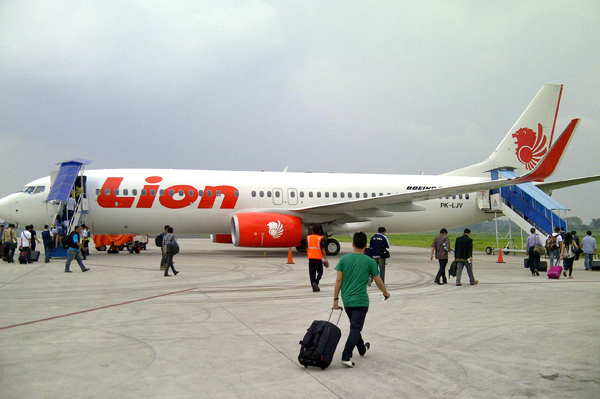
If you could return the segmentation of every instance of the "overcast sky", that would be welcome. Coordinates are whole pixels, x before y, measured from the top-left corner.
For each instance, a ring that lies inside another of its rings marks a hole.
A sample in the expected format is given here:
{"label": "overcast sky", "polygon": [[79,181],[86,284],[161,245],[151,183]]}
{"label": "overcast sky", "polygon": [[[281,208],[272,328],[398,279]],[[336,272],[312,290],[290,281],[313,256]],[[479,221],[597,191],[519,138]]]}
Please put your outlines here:
{"label": "overcast sky", "polygon": [[[557,130],[562,131],[573,117],[583,119],[553,180],[600,174],[600,1],[210,1],[0,1],[0,134],[2,153],[0,196],[9,195],[31,180],[48,175],[58,162],[77,157],[94,160],[90,168],[167,168],[282,171],[288,165],[290,171],[437,174],[483,161],[496,147],[544,83],[564,83]],[[599,182],[555,192],[554,196],[585,222],[598,217]]]}

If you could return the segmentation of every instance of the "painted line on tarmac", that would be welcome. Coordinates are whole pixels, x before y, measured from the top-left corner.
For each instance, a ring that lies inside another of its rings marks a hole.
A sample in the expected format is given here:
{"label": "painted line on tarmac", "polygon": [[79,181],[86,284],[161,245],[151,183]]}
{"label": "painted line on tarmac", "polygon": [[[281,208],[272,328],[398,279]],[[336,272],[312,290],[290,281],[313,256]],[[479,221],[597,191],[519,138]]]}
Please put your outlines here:
{"label": "painted line on tarmac", "polygon": [[144,298],[133,300],[115,304],[80,311],[62,315],[55,316],[51,317],[7,326],[3,327],[0,327],[0,330],[8,329],[21,326],[42,322],[60,318],[72,316],[89,312],[96,311],[118,306],[144,301],[161,297],[190,291],[198,289],[194,287],[183,290],[162,294]]}

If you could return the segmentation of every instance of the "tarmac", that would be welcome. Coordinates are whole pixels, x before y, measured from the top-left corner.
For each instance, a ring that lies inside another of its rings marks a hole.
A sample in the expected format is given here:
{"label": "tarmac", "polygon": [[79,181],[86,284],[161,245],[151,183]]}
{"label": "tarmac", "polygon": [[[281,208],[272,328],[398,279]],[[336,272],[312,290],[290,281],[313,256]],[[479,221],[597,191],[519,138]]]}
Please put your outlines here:
{"label": "tarmac", "polygon": [[[523,266],[523,255],[504,256],[505,263],[497,263],[497,257],[476,252],[473,265],[479,284],[470,286],[465,272],[461,288],[452,279],[443,287],[432,283],[439,265],[429,260],[429,249],[393,247],[385,275],[391,296],[386,302],[375,285],[369,289],[371,304],[362,335],[372,346],[364,358],[354,354],[355,368],[347,368],[339,362],[350,324],[344,313],[339,323],[343,334],[333,362],[328,369],[306,368],[298,364],[299,342],[314,319],[328,319],[331,310],[337,257],[330,257],[332,266],[324,272],[320,292],[313,293],[309,283],[306,255],[293,251],[293,264],[287,264],[288,249],[248,249],[213,243],[206,239],[180,239],[181,253],[174,258],[179,275],[166,278],[159,269],[160,250],[151,243],[141,254],[110,254],[93,251],[85,263],[91,270],[83,274],[74,262],[71,275],[64,273],[64,259],[25,265],[0,263],[0,398],[347,398],[600,398],[600,272],[584,272],[583,261],[576,261],[572,279],[549,280],[544,274],[534,278]],[[342,243],[342,254],[350,252],[350,244]]]}

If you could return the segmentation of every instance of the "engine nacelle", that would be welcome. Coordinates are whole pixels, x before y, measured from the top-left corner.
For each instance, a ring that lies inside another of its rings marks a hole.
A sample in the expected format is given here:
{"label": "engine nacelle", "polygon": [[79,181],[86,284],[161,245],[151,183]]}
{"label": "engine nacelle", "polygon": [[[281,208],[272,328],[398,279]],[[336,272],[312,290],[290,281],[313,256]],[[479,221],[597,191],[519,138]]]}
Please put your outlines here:
{"label": "engine nacelle", "polygon": [[294,216],[271,213],[243,213],[232,216],[231,233],[234,245],[241,247],[294,247],[300,245],[303,234],[303,226],[300,218]]}
{"label": "engine nacelle", "polygon": [[214,243],[231,244],[233,243],[232,236],[229,234],[211,234],[210,237],[212,242]]}

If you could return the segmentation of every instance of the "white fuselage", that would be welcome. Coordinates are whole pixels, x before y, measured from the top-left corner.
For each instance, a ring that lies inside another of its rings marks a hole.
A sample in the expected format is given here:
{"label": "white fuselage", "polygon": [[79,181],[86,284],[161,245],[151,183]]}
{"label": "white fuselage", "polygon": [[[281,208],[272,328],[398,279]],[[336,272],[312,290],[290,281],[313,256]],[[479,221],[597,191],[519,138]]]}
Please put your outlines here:
{"label": "white fuselage", "polygon": [[[128,234],[160,232],[166,224],[174,226],[178,234],[230,234],[232,215],[244,212],[271,212],[300,216],[305,224],[320,223],[342,224],[344,220],[332,221],[321,215],[304,214],[295,210],[318,205],[351,201],[362,198],[402,193],[436,187],[445,187],[484,181],[480,178],[456,176],[340,174],[271,172],[247,172],[147,169],[112,169],[85,171],[87,196],[85,222],[95,234]],[[462,226],[492,219],[494,215],[478,209],[476,192],[470,194],[417,202],[422,211],[391,212],[387,217],[366,217],[362,223],[354,225],[367,232],[375,232],[378,226],[385,226],[388,232],[422,232]],[[50,176],[28,183],[29,187],[44,186],[45,190],[39,194],[20,192],[0,200],[0,217],[22,224],[42,225],[51,223],[58,205],[44,202],[50,190]],[[342,227],[329,230],[334,233],[344,232]]]}

